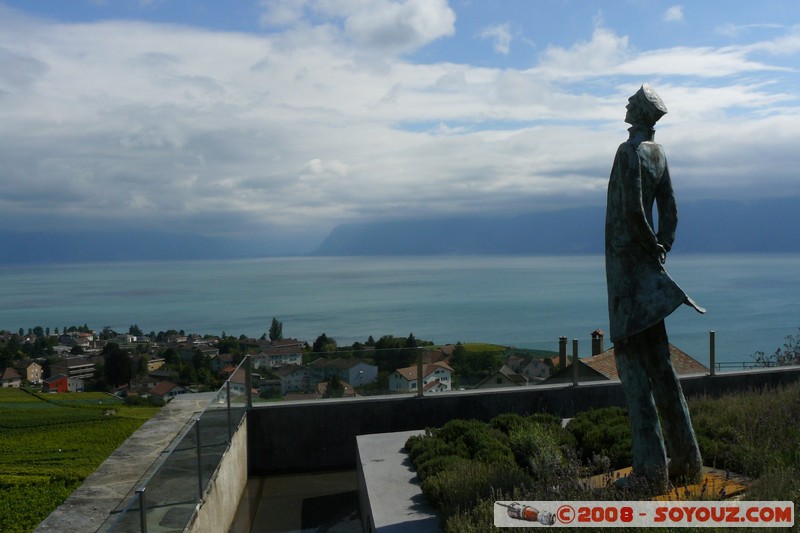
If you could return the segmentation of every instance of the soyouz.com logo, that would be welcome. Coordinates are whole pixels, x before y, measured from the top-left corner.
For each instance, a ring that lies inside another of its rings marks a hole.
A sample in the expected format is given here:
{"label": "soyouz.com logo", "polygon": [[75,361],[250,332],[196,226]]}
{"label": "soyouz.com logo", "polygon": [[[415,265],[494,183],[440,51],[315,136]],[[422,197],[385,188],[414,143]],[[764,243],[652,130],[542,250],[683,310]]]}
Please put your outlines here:
{"label": "soyouz.com logo", "polygon": [[732,501],[720,502],[698,501],[664,502],[636,501],[575,501],[569,502],[547,501],[497,501],[494,507],[494,526],[500,527],[669,527],[790,527],[794,525],[794,503],[790,501]]}

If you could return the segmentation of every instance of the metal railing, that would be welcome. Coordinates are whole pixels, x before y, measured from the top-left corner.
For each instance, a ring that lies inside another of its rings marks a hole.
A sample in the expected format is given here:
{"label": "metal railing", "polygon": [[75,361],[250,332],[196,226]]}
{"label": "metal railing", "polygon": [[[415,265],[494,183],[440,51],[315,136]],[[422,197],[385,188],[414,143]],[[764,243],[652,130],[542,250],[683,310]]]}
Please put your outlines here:
{"label": "metal railing", "polygon": [[202,502],[208,485],[231,441],[232,437],[252,403],[250,358],[246,356],[231,376],[175,438],[170,446],[163,461],[144,479],[140,481],[135,492],[119,515],[105,531],[109,533],[143,533],[170,530],[183,530],[190,520],[198,504]]}

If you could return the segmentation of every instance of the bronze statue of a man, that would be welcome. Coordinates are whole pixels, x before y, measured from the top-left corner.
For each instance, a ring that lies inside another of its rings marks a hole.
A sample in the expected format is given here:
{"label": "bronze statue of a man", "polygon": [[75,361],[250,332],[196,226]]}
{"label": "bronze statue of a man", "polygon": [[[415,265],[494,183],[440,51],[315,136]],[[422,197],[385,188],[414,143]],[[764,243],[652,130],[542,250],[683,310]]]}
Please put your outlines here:
{"label": "bronze statue of a man", "polygon": [[[630,124],[628,140],[618,147],[609,179],[605,234],[606,269],[611,340],[614,344],[616,363],[627,401],[633,436],[633,479],[642,479],[652,490],[659,491],[667,487],[669,478],[696,481],[701,476],[702,460],[684,396],[671,360],[664,319],[683,303],[703,312],[669,276],[663,266],[674,241],[677,223],[677,210],[664,149],[654,142],[654,125],[667,111],[661,99],[649,85],[645,84],[629,99],[625,121]],[[653,214],[654,203],[658,210],[658,228],[654,231]],[[659,413],[663,424],[664,438],[659,420]]]}

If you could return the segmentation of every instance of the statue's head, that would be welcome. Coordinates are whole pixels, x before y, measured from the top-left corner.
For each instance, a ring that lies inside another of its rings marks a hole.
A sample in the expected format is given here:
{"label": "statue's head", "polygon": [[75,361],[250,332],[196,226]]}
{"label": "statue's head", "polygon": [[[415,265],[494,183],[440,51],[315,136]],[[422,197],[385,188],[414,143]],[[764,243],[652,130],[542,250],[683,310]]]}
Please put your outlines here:
{"label": "statue's head", "polygon": [[625,121],[630,124],[643,124],[652,127],[667,111],[666,107],[660,97],[651,86],[647,84],[643,84],[637,92],[628,99],[627,110]]}

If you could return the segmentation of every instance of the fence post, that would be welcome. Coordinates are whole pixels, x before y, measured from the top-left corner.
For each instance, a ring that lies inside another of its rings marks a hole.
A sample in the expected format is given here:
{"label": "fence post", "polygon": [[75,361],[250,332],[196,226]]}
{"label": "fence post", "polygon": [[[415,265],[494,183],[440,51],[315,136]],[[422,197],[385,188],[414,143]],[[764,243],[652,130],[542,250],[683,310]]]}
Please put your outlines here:
{"label": "fence post", "polygon": [[140,508],[140,529],[141,533],[147,533],[147,524],[145,502],[145,491],[146,487],[138,489],[134,492],[138,495],[139,504]]}
{"label": "fence post", "polygon": [[202,467],[201,452],[200,420],[199,418],[198,418],[195,425],[196,433],[196,445],[197,457],[198,479],[198,489],[199,501],[202,501],[203,495]]}
{"label": "fence post", "polygon": [[230,379],[226,379],[226,384],[227,409],[227,420],[228,440],[228,444],[230,444],[232,439],[231,416],[231,408],[230,385]]}
{"label": "fence post", "polygon": [[710,375],[714,377],[716,373],[715,350],[715,331],[711,330],[709,333],[709,345],[710,367]]}
{"label": "fence post", "polygon": [[246,398],[246,404],[248,411],[252,406],[252,372],[251,359],[249,355],[246,355],[245,358],[246,371],[245,376]]}
{"label": "fence post", "polygon": [[576,337],[573,341],[572,368],[573,386],[578,386],[579,382],[578,352],[578,348],[579,342]]}
{"label": "fence post", "polygon": [[423,362],[422,351],[418,349],[417,354],[417,362],[416,360],[417,368],[417,397],[424,397],[423,385],[424,381],[424,367]]}

